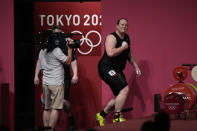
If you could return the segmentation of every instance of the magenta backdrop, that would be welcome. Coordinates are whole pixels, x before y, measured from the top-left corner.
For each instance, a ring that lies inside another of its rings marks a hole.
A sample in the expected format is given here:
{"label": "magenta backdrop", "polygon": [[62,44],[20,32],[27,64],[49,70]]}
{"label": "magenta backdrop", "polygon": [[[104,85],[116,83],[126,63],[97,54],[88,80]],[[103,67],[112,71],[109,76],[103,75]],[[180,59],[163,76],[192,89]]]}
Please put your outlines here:
{"label": "magenta backdrop", "polygon": [[[11,116],[8,116],[10,120],[9,127],[10,125],[10,130],[13,131],[14,129],[14,10],[13,6],[14,4],[13,0],[2,0],[0,6],[0,15],[1,19],[0,22],[1,27],[0,38],[0,84],[3,83],[9,83],[9,85],[10,99],[9,97],[10,102],[9,107],[10,107],[9,112],[10,110],[9,115]],[[2,105],[0,105],[0,108],[2,108]]]}
{"label": "magenta backdrop", "polygon": [[[126,118],[130,119],[138,117],[148,116],[154,112],[154,104],[153,97],[155,93],[160,93],[162,94],[169,85],[176,82],[172,76],[172,71],[174,67],[179,66],[184,63],[189,63],[193,64],[197,63],[197,57],[195,54],[196,50],[197,32],[196,33],[197,27],[196,25],[197,21],[197,1],[193,0],[123,0],[102,0],[102,33],[103,43],[107,34],[111,32],[115,31],[115,26],[117,19],[124,17],[128,19],[129,23],[129,29],[128,33],[131,38],[133,52],[137,62],[142,72],[141,78],[136,78],[134,70],[128,63],[125,70],[125,73],[130,87],[130,91],[125,107],[133,106],[134,110],[125,114]],[[110,90],[105,83],[102,83],[102,107],[106,104],[109,99],[113,97]],[[189,77],[186,81],[191,83],[196,84],[191,78],[191,76],[189,73]]]}
{"label": "magenta backdrop", "polygon": [[[111,0],[102,0],[102,31],[103,41],[107,34],[115,30],[115,24],[117,19],[121,17],[126,17],[129,21],[129,29],[128,33],[132,39],[132,45],[135,57],[142,71],[142,76],[136,79],[134,76],[134,70],[129,66],[127,66],[125,71],[131,91],[128,98],[126,106],[132,105],[135,110],[127,115],[128,119],[150,115],[153,111],[153,94],[158,93],[163,93],[166,88],[175,81],[172,76],[172,69],[176,66],[180,65],[183,63],[197,63],[195,53],[196,49],[197,33],[196,34],[197,26],[196,27],[197,19],[197,1],[193,0],[123,0],[119,1]],[[8,82],[10,85],[10,93],[14,94],[14,15],[13,0],[2,0],[0,7],[0,13],[1,19],[0,23],[1,27],[1,34],[0,41],[1,39],[0,58],[0,82]],[[112,98],[112,95],[108,87],[102,82],[102,105],[104,106],[108,99]],[[10,124],[11,130],[14,130],[14,98],[12,94],[10,97]],[[197,84],[191,80],[191,76],[188,77],[187,81]]]}

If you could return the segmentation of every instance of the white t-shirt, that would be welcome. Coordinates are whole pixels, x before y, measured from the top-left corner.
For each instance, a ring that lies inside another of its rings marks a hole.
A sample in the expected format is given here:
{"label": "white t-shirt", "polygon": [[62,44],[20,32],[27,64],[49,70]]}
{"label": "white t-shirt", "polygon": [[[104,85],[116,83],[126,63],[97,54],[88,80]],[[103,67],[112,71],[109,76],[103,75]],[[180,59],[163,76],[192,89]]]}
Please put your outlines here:
{"label": "white t-shirt", "polygon": [[67,58],[67,56],[63,53],[61,49],[57,47],[51,52],[47,53],[47,50],[41,50],[39,54],[40,68],[42,71],[43,69],[43,84],[48,85],[53,85],[58,86],[64,83],[64,70],[63,65],[65,62]]}

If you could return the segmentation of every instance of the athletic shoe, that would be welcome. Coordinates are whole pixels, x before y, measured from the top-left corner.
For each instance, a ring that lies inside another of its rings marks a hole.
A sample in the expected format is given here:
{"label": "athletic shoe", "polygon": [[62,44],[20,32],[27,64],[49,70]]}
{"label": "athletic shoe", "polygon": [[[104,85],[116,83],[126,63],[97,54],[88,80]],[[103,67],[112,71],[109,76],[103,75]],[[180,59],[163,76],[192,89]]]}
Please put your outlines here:
{"label": "athletic shoe", "polygon": [[113,119],[113,123],[123,122],[127,120],[126,119],[122,117],[124,116],[120,115],[118,116],[117,117]]}
{"label": "athletic shoe", "polygon": [[104,126],[105,124],[105,118],[104,117],[99,114],[101,113],[97,113],[96,116],[96,118],[98,122],[99,126]]}

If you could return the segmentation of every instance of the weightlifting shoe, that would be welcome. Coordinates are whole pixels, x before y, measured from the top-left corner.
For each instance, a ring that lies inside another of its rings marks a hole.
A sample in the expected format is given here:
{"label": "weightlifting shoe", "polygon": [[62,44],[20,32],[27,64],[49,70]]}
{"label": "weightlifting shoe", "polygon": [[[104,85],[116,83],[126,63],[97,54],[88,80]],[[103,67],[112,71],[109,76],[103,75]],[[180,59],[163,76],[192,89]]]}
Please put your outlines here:
{"label": "weightlifting shoe", "polygon": [[105,124],[105,118],[104,117],[99,114],[101,113],[97,113],[96,116],[96,118],[98,122],[99,126],[104,126]]}
{"label": "weightlifting shoe", "polygon": [[126,121],[125,117],[124,119],[123,116],[120,114],[116,115],[113,119],[113,123],[117,123]]}

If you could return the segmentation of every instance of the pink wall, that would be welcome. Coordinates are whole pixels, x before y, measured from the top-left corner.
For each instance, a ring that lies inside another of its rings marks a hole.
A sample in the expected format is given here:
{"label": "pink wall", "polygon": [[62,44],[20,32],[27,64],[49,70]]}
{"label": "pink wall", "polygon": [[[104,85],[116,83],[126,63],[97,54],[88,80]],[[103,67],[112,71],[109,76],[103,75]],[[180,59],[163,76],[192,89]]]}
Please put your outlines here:
{"label": "pink wall", "polygon": [[[117,19],[124,17],[128,19],[129,23],[129,29],[128,33],[131,38],[132,46],[135,58],[142,72],[142,76],[139,78],[135,78],[135,73],[132,67],[128,64],[125,70],[125,72],[130,88],[130,93],[126,102],[126,106],[133,106],[134,108],[133,112],[128,112],[126,116],[127,119],[146,116],[152,114],[154,111],[154,106],[153,95],[156,93],[160,93],[162,94],[169,85],[175,83],[175,81],[172,76],[172,71],[174,67],[179,66],[184,63],[197,64],[197,56],[195,55],[197,44],[196,46],[197,36],[197,25],[196,27],[197,19],[196,15],[197,13],[197,1],[193,0],[123,0],[102,0],[102,31],[103,43],[107,34],[111,32],[115,31],[115,26]],[[105,83],[102,83],[102,105],[103,107],[112,96],[111,92]],[[189,77],[186,81],[197,85],[191,78],[189,73]]]}
{"label": "pink wall", "polygon": [[[0,6],[0,18],[1,16],[0,24],[1,28],[0,37],[0,83],[9,83],[10,91],[10,116],[8,116],[10,119],[10,124],[11,130],[14,130],[14,10],[13,6],[14,4],[13,0],[2,0]],[[2,108],[1,106],[0,108]]]}
{"label": "pink wall", "polygon": [[[130,87],[130,92],[126,106],[134,106],[134,111],[126,114],[128,119],[136,117],[140,117],[150,115],[153,111],[153,94],[158,93],[163,93],[166,88],[175,81],[172,77],[172,70],[175,66],[179,66],[183,63],[197,63],[195,54],[196,50],[197,32],[196,34],[197,26],[196,27],[197,20],[196,13],[197,15],[197,1],[193,0],[123,0],[119,1],[111,0],[102,0],[102,31],[103,41],[107,34],[115,30],[115,23],[118,18],[125,17],[129,19],[129,29],[128,33],[132,39],[132,45],[136,60],[142,71],[142,76],[139,78],[135,78],[134,71],[128,64],[125,71]],[[13,0],[2,0],[0,7],[0,13],[1,19],[0,23],[1,27],[0,38],[1,43],[0,54],[0,83],[5,82],[10,83],[10,124],[11,130],[14,130],[14,17]],[[104,82],[102,85],[102,105],[104,106],[106,103],[112,96],[111,92]],[[186,80],[196,84],[190,77]]]}

